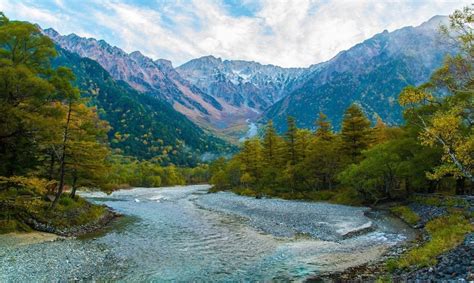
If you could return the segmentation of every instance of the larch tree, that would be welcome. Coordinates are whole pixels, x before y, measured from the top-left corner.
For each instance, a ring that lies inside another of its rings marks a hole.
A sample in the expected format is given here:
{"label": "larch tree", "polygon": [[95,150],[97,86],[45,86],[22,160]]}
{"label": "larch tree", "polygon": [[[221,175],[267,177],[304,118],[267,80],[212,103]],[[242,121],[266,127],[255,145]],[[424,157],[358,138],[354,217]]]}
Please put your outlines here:
{"label": "larch tree", "polygon": [[320,139],[323,140],[330,140],[334,137],[334,133],[332,132],[332,128],[331,124],[328,120],[327,116],[324,113],[320,112],[319,116],[315,123],[316,127],[315,136]]}
{"label": "larch tree", "polygon": [[353,103],[346,111],[342,123],[341,135],[342,141],[342,145],[343,149],[349,158],[352,163],[356,163],[360,160],[361,152],[369,147],[371,143],[371,129],[370,127],[371,123],[362,111],[360,107]]}

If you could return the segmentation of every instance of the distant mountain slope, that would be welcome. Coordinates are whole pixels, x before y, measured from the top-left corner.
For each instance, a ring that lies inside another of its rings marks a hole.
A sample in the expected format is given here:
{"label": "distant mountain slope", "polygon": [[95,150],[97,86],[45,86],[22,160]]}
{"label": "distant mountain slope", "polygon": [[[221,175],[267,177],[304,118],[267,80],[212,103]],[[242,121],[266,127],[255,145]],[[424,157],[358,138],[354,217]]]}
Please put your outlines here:
{"label": "distant mountain slope", "polygon": [[440,43],[438,29],[440,23],[445,22],[448,18],[438,16],[417,27],[406,27],[389,33],[385,31],[339,54],[328,62],[313,66],[311,72],[305,74],[306,78],[304,83],[267,110],[261,120],[263,123],[272,118],[277,128],[281,131],[286,128],[286,116],[290,115],[295,117],[299,126],[311,128],[320,111],[326,113],[337,128],[340,124],[344,110],[353,102],[360,104],[367,114],[372,118],[378,115],[386,122],[390,124],[399,124],[402,120],[401,109],[397,102],[399,92],[406,86],[412,84],[416,85],[426,81],[434,70],[441,65],[442,61],[446,54],[454,52],[453,47]]}
{"label": "distant mountain slope", "polygon": [[221,98],[233,106],[241,108],[250,108],[258,112],[263,111],[272,105],[291,91],[295,81],[306,69],[300,68],[284,68],[272,65],[264,65],[254,62],[238,60],[224,60],[210,56],[206,56],[196,59],[194,59],[180,66],[176,69],[183,77],[210,95],[217,98]]}
{"label": "distant mountain slope", "polygon": [[128,54],[121,49],[110,45],[106,41],[80,37],[74,34],[63,36],[52,29],[45,29],[43,32],[55,41],[58,45],[67,50],[78,54],[82,57],[89,58],[96,61],[117,80],[123,80],[138,91],[151,94],[169,102],[177,110],[197,122],[207,125],[211,125],[220,118],[223,107],[217,100],[203,92],[182,78],[173,68],[170,61],[164,60],[158,60],[154,61],[137,51]]}
{"label": "distant mountain slope", "polygon": [[167,103],[147,94],[138,92],[122,81],[117,81],[99,64],[93,60],[81,57],[57,46],[59,56],[52,62],[56,66],[65,66],[71,68],[76,76],[78,85],[85,96],[90,98],[91,104],[97,106],[100,117],[110,123],[112,129],[109,133],[112,148],[119,149],[123,154],[135,156],[142,159],[159,158],[164,164],[171,163],[183,165],[193,165],[200,161],[202,156],[222,152],[227,152],[231,149],[227,143],[205,132],[181,114],[177,112]]}

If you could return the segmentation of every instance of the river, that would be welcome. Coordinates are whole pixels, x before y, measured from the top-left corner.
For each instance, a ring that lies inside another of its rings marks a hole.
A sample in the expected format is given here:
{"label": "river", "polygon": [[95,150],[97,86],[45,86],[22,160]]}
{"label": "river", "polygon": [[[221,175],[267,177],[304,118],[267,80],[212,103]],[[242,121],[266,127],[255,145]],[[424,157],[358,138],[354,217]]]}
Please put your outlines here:
{"label": "river", "polygon": [[[163,281],[233,281],[302,280],[316,273],[339,270],[377,258],[389,247],[412,237],[412,231],[397,220],[377,213],[369,218],[364,215],[368,208],[358,208],[322,203],[248,198],[225,192],[208,194],[206,185],[166,188],[140,188],[118,191],[108,196],[98,192],[81,194],[95,203],[105,204],[124,215],[104,231],[82,238],[20,245],[5,236],[0,237],[0,281],[55,281],[84,280]],[[376,228],[372,231],[351,238],[347,234],[371,226]]]}

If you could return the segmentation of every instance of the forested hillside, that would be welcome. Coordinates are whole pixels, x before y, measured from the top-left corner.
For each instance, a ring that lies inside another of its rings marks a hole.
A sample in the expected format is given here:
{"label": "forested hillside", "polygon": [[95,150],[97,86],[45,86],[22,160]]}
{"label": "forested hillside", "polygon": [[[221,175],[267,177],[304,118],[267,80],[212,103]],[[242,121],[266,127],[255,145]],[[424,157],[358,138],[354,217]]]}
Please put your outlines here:
{"label": "forested hillside", "polygon": [[324,112],[338,131],[345,109],[353,103],[357,103],[373,122],[379,117],[386,123],[390,125],[398,125],[403,122],[402,109],[397,102],[397,96],[403,88],[409,85],[418,85],[428,80],[432,72],[441,65],[445,55],[457,52],[455,46],[448,43],[439,36],[439,26],[447,22],[447,17],[434,17],[418,27],[407,27],[391,32],[385,31],[339,54],[329,61],[313,66],[306,74],[300,85],[284,98],[268,109],[261,119],[262,123],[272,119],[278,131],[282,133],[286,128],[286,116],[294,116],[298,126],[314,130],[314,122],[317,118],[319,112]]}
{"label": "forested hillside", "polygon": [[84,96],[90,99],[89,104],[97,107],[98,115],[110,124],[111,129],[108,133],[111,147],[118,150],[117,153],[136,157],[140,159],[152,159],[161,164],[196,165],[203,158],[230,152],[232,151],[232,146],[204,131],[184,116],[175,110],[167,103],[147,94],[138,92],[122,81],[116,81],[96,61],[86,58],[82,58],[78,55],[56,46],[59,55],[53,61],[53,66],[66,66],[74,72],[77,85]]}
{"label": "forested hillside", "polygon": [[[145,94],[138,93],[122,82],[117,82],[97,63],[56,47],[50,39],[42,34],[38,27],[28,22],[11,21],[0,12],[0,232],[39,230],[65,235],[78,235],[99,228],[116,216],[104,206],[93,205],[77,195],[76,191],[81,187],[109,191],[122,187],[175,185],[204,182],[207,178],[207,165],[198,165],[204,156],[230,151],[226,143],[204,132],[190,121],[167,104]],[[170,163],[182,166],[192,165],[196,168],[179,168]]]}
{"label": "forested hillside", "polygon": [[[399,106],[389,108],[383,100],[373,100],[374,105],[386,111],[390,109],[403,109],[405,123],[401,126],[391,126],[378,119],[374,126],[360,106],[343,97],[324,100],[328,103],[339,103],[348,104],[340,123],[332,125],[325,113],[319,112],[319,118],[314,121],[316,130],[298,129],[295,117],[289,116],[286,120],[286,131],[280,136],[271,119],[267,125],[262,139],[252,139],[245,142],[241,152],[229,161],[220,160],[211,165],[213,176],[211,180],[218,190],[233,190],[242,194],[259,196],[274,195],[285,198],[325,200],[349,204],[376,204],[380,202],[407,199],[415,192],[448,192],[465,195],[472,187],[474,180],[474,122],[473,57],[473,39],[471,29],[465,26],[472,21],[472,10],[468,9],[451,16],[450,26],[443,26],[441,35],[454,46],[462,47],[458,55],[446,57],[442,66],[433,73],[428,81],[417,86],[407,86],[397,95]],[[403,83],[417,80],[416,76],[409,80],[399,79],[396,88],[393,84],[367,85],[372,90],[385,87],[387,91],[392,92],[402,88]],[[291,104],[300,118],[308,111],[320,109],[303,108],[302,104],[313,105],[304,101]],[[425,64],[415,65],[411,62],[411,69],[418,69],[421,78],[427,70]],[[378,73],[381,79],[389,79],[387,71],[382,68]],[[314,112],[309,116],[305,116],[305,126],[311,125],[308,118],[318,114]],[[345,92],[348,96],[353,89],[348,83]],[[324,102],[316,99],[315,104]]]}

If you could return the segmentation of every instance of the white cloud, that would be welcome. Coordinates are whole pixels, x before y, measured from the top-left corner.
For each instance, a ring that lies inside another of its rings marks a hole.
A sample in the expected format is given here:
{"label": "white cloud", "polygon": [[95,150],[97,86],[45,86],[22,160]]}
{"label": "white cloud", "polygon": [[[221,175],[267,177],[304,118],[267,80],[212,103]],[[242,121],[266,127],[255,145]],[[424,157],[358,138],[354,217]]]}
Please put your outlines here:
{"label": "white cloud", "polygon": [[55,0],[54,4],[42,5],[33,2],[1,0],[0,9],[12,17],[40,23],[44,27],[50,26],[64,33],[74,32],[83,36],[101,38],[130,52],[138,49],[150,57],[170,59],[177,65],[197,57],[211,54],[222,58],[250,60],[284,66],[306,66],[329,59],[340,51],[348,48],[386,29],[390,31],[408,25],[418,25],[435,15],[442,14],[447,15],[457,8],[467,5],[470,1],[429,1],[425,0],[411,1],[328,0],[324,1],[308,0],[289,1],[279,0],[261,0],[259,4],[260,9],[252,16],[232,16],[224,5],[212,0],[197,0],[157,3],[155,7],[147,7],[114,1],[98,1],[84,4],[79,9],[71,7],[67,1]]}

